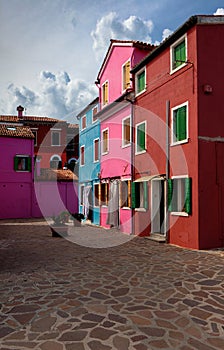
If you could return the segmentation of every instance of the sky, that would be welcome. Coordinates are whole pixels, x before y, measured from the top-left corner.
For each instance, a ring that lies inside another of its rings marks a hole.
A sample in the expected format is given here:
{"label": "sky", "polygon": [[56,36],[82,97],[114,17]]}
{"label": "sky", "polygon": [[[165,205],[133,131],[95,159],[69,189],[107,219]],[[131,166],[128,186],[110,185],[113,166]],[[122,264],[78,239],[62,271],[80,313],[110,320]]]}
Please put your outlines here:
{"label": "sky", "polygon": [[158,44],[186,21],[190,16],[198,14],[224,14],[224,0],[191,0],[185,1],[175,0],[52,0],[0,0],[0,115],[17,115],[16,107],[21,104],[25,109],[25,115],[46,116],[66,120],[72,123],[77,122],[76,115],[97,96],[98,91],[95,85],[95,81],[110,43],[110,39],[131,40],[138,40],[154,44]]}

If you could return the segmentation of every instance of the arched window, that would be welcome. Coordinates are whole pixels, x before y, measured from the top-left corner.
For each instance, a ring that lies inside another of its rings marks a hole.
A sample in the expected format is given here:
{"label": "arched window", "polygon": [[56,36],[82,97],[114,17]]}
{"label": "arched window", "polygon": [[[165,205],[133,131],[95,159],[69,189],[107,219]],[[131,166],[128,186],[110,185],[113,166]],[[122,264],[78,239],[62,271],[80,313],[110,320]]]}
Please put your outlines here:
{"label": "arched window", "polygon": [[60,169],[62,168],[62,164],[61,157],[58,155],[53,155],[50,160],[50,168],[55,169]]}

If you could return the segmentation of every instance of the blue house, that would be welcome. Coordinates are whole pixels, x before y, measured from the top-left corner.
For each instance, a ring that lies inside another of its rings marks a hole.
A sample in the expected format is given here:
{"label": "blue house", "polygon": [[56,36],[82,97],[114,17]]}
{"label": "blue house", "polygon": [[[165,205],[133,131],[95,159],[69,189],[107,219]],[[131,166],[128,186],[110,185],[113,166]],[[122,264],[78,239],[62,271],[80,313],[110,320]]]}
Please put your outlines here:
{"label": "blue house", "polygon": [[86,107],[78,114],[77,118],[79,121],[79,212],[84,214],[86,220],[90,220],[93,224],[100,225],[100,205],[99,201],[100,193],[100,185],[99,187],[100,179],[100,124],[96,116],[99,108],[99,98],[97,97]]}

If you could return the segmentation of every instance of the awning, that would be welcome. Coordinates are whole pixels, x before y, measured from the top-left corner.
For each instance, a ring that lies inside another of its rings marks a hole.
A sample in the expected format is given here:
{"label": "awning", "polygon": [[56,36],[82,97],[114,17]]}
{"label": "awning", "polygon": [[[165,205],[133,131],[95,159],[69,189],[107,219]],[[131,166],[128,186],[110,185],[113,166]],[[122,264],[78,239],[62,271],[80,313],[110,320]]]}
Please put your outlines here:
{"label": "awning", "polygon": [[133,181],[136,182],[143,182],[150,181],[157,178],[160,179],[164,179],[165,174],[158,174],[154,175],[146,176],[136,179],[138,180]]}

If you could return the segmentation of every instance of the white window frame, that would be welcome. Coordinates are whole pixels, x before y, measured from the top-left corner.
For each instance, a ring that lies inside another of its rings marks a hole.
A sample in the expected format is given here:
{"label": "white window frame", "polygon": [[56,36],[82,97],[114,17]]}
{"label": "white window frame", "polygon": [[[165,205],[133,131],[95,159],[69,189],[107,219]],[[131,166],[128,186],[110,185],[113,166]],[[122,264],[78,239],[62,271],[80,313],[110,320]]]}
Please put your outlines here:
{"label": "white window frame", "polygon": [[[189,215],[188,213],[184,212],[173,212],[172,210],[171,215],[179,216],[183,216],[188,217]],[[175,179],[182,179],[189,178],[189,176],[187,175],[181,175],[177,176],[173,176],[170,178]],[[181,201],[180,195],[178,190],[178,202]]]}
{"label": "white window frame", "polygon": [[[172,74],[179,70],[180,69],[187,65],[187,61],[188,57],[187,52],[188,54],[187,39],[187,35],[185,34],[174,43],[170,46],[170,74]],[[174,50],[184,39],[185,41],[186,59],[186,61],[184,63],[173,69],[174,54]]]}
{"label": "white window frame", "polygon": [[[85,130],[87,126],[87,119],[86,115],[85,115],[81,117],[81,131]],[[85,125],[86,123],[86,125],[83,129],[83,121],[84,117],[86,121]]]}
{"label": "white window frame", "polygon": [[[188,143],[189,139],[189,105],[188,101],[185,102],[172,108],[171,109],[171,146],[182,145],[180,144]],[[174,112],[185,105],[186,107],[186,139],[179,141],[175,141],[174,138]]]}
{"label": "white window frame", "polygon": [[[101,135],[102,139],[101,152],[102,155],[105,155],[109,153],[109,129],[108,127],[104,129],[103,128]],[[108,138],[107,143],[108,141],[107,147],[108,145],[107,150],[106,152],[104,152],[104,144],[103,133],[107,130],[108,132]]]}
{"label": "white window frame", "polygon": [[[141,122],[140,122],[136,124],[135,129],[135,141],[136,139],[135,146],[135,154],[137,155],[141,154],[146,153],[147,149],[147,122],[146,120]],[[139,151],[137,151],[137,145],[138,147],[137,138],[137,130],[139,125],[143,124],[144,122],[145,126],[145,150]]]}
{"label": "white window frame", "polygon": [[[53,147],[57,147],[61,146],[61,129],[50,129],[51,131],[51,146]],[[53,143],[53,133],[58,133],[59,137],[59,144],[55,145]]]}
{"label": "white window frame", "polygon": [[[102,104],[101,102],[102,107],[104,107],[108,105],[109,103],[109,81],[107,80],[102,84],[101,90],[101,94],[102,102],[101,100]],[[108,99],[107,103],[104,103],[104,97],[103,99],[104,95],[103,92],[103,88],[106,83],[108,83]]]}
{"label": "white window frame", "polygon": [[[99,138],[95,138],[93,141],[93,161],[94,163],[98,163],[100,159],[100,140]],[[98,158],[96,161],[95,156],[95,142],[98,141]]]}
{"label": "white window frame", "polygon": [[[131,116],[128,116],[122,119],[122,148],[125,148],[130,146],[132,141],[131,136],[132,136],[131,133],[131,127],[132,129],[131,120]],[[125,128],[124,129],[125,122],[128,118],[130,121],[130,139],[129,143],[125,144],[124,132]]]}
{"label": "white window frame", "polygon": [[145,200],[144,193],[145,195],[144,190],[144,186],[143,182],[145,181],[141,181],[140,183],[139,181],[139,186],[141,186],[139,193],[140,199],[140,203],[139,207],[135,208],[135,211],[140,212],[146,212],[147,210],[146,208],[145,210],[144,203]]}
{"label": "white window frame", "polygon": [[[136,96],[138,96],[145,92],[147,87],[146,84],[147,80],[146,71],[146,67],[144,67],[136,73],[135,78],[135,84]],[[138,92],[138,77],[144,70],[145,72],[145,87],[142,91]]]}
{"label": "white window frame", "polygon": [[[81,145],[80,148],[80,167],[83,167],[85,165],[85,145]],[[82,165],[81,162],[82,158],[82,154],[81,150],[83,147],[84,151],[84,162]]]}
{"label": "white window frame", "polygon": [[[125,65],[129,62],[130,62],[130,71],[131,69],[131,58],[130,58],[125,62],[123,63],[122,68],[122,74],[121,72],[122,76],[122,82],[121,91],[124,92],[127,90],[125,89],[124,88],[124,76],[123,72],[124,74],[123,70]],[[131,88],[131,72],[130,75],[130,87],[128,88]]]}
{"label": "white window frame", "polygon": [[[120,208],[120,209],[125,210],[131,210],[131,204],[130,207],[126,206],[122,206],[122,202]],[[126,182],[131,181],[131,178],[125,178],[121,179],[121,185],[122,183],[122,182]],[[128,196],[128,187],[127,189],[127,194]],[[121,190],[120,192],[120,197],[121,195]],[[128,197],[127,196],[127,201],[128,201]],[[131,197],[130,198],[131,200]]]}
{"label": "white window frame", "polygon": [[98,112],[98,106],[97,105],[93,107],[92,110],[92,124],[95,123],[96,123],[97,119],[97,117],[95,121],[94,118],[94,114],[93,113],[94,109],[97,109],[97,114]]}

